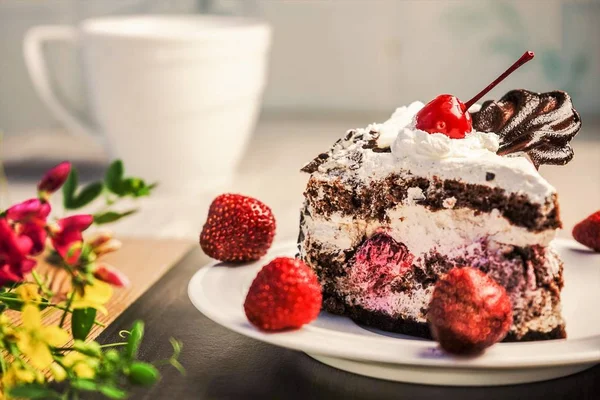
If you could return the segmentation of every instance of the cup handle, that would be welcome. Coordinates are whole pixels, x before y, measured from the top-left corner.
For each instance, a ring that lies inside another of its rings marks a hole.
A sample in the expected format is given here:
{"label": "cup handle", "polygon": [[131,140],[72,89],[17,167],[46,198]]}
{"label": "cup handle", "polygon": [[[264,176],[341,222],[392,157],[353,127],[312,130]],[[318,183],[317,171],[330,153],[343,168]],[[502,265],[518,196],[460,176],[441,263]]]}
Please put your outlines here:
{"label": "cup handle", "polygon": [[28,30],[25,35],[23,45],[24,60],[34,87],[38,95],[48,108],[61,123],[63,123],[69,132],[76,135],[90,135],[98,138],[93,127],[74,111],[70,109],[66,104],[62,102],[56,94],[55,88],[51,85],[49,77],[47,64],[43,52],[43,46],[46,42],[55,41],[69,42],[75,45],[78,40],[78,31],[73,27],[64,25],[37,26]]}

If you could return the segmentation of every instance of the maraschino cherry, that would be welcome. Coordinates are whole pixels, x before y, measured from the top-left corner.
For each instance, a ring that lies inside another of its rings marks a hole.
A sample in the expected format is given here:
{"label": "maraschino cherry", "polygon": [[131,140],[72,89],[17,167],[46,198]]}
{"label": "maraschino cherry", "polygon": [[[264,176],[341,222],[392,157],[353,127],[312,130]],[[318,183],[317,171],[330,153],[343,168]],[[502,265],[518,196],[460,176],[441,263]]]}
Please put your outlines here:
{"label": "maraschino cherry", "polygon": [[453,139],[463,139],[467,133],[472,131],[472,123],[471,116],[468,109],[515,70],[530,60],[534,57],[534,52],[528,50],[518,60],[493,82],[467,102],[463,103],[455,96],[448,94],[443,94],[438,96],[423,107],[416,115],[416,128],[431,133],[441,133]]}

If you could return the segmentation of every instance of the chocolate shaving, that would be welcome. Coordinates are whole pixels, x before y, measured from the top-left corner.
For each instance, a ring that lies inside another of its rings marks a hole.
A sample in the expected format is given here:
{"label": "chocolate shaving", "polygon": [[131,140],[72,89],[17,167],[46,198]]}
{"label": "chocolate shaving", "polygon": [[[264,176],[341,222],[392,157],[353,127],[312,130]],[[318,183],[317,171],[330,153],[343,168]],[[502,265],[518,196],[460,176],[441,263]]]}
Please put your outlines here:
{"label": "chocolate shaving", "polygon": [[330,156],[326,153],[322,153],[317,156],[317,157],[307,164],[301,169],[302,172],[311,173],[313,173],[317,171],[319,166],[326,161],[329,157]]}
{"label": "chocolate shaving", "polygon": [[564,165],[573,158],[573,151],[570,142],[581,128],[581,120],[579,115],[573,107],[570,96],[566,92],[558,91],[543,93],[537,93],[521,89],[510,91],[498,101],[485,101],[478,112],[472,113],[473,127],[476,131],[493,132],[499,135],[500,139],[499,155],[504,155],[520,152],[526,153],[537,168],[542,164]]}
{"label": "chocolate shaving", "polygon": [[[369,150],[380,153],[387,153],[391,152],[390,146],[380,148],[377,140],[380,136],[380,132],[376,130],[353,129],[348,131],[344,137],[336,141],[328,152],[319,154],[317,157],[307,164],[301,170],[302,172],[311,173],[318,171],[320,166],[330,161],[334,163],[339,159],[344,159],[349,163],[345,166],[350,169],[358,169],[362,163],[363,156],[359,149]],[[335,166],[330,166],[330,168],[335,168]]]}

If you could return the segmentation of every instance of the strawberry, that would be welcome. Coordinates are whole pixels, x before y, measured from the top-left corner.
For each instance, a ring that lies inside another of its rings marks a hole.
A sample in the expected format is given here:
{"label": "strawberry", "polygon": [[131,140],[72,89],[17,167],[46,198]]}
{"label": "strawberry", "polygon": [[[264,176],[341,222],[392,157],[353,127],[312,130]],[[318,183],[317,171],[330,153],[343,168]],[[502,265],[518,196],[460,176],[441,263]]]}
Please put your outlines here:
{"label": "strawberry", "polygon": [[458,267],[452,269],[436,283],[429,308],[428,319],[433,336],[447,352],[455,354],[473,354],[481,352],[486,348],[503,339],[508,332],[512,324],[512,309],[511,302],[504,288],[488,276],[479,270],[471,267]]}
{"label": "strawberry", "polygon": [[204,252],[209,256],[220,261],[237,262],[254,261],[265,255],[272,244],[276,228],[275,219],[270,208],[260,201],[250,197],[236,194],[223,194],[214,199],[209,209],[207,220],[200,235],[200,244]]}
{"label": "strawberry", "polygon": [[597,252],[600,252],[600,211],[597,211],[573,227],[572,235],[578,242],[592,249]]}
{"label": "strawberry", "polygon": [[314,271],[300,260],[286,257],[280,257],[273,260],[262,268],[252,283],[244,303],[245,314],[251,323],[261,330],[266,331],[278,331],[290,329],[296,329],[316,319],[321,309],[322,298],[321,287]]}

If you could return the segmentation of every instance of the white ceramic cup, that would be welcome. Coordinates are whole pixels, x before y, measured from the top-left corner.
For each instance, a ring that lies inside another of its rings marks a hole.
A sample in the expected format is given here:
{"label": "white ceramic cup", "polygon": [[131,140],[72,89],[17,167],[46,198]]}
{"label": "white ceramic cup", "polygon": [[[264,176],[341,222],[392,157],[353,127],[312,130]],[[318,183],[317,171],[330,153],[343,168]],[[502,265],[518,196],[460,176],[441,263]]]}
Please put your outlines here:
{"label": "white ceramic cup", "polygon": [[[111,156],[124,159],[128,173],[161,183],[159,187],[170,192],[202,193],[211,188],[229,184],[255,124],[264,88],[271,34],[269,26],[259,21],[234,17],[204,16],[126,16],[88,19],[77,26],[37,26],[28,31],[24,41],[24,55],[31,78],[39,95],[56,117],[72,133],[105,137]],[[43,45],[50,41],[66,41],[81,46],[85,83],[91,102],[92,118],[82,118],[61,101],[50,79],[43,54]],[[94,125],[88,123],[90,119],[97,121]]]}

